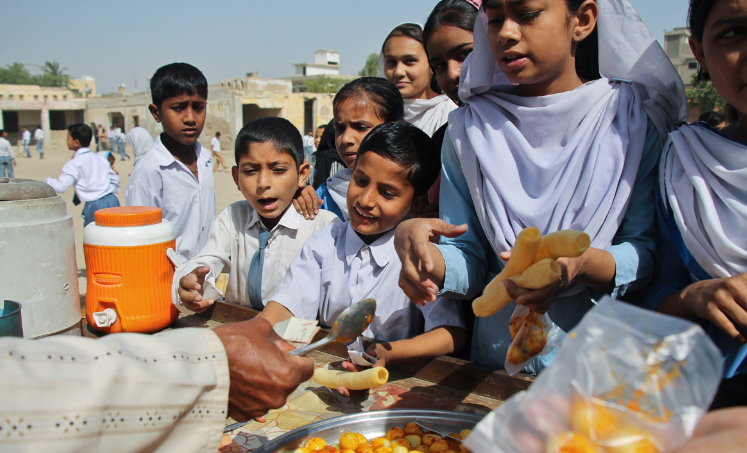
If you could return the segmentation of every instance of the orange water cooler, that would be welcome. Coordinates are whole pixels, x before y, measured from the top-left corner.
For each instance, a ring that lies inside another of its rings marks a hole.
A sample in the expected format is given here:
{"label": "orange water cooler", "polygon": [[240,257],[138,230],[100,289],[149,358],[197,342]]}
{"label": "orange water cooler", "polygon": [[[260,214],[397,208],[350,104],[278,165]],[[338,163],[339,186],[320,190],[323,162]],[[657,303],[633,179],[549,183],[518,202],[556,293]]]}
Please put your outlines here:
{"label": "orange water cooler", "polygon": [[150,333],[166,327],[177,319],[179,312],[171,300],[171,289],[174,269],[167,256],[167,248],[175,248],[175,235],[173,227],[168,220],[163,220],[160,208],[132,206],[108,208],[95,212],[95,222],[88,225],[84,231],[84,251],[87,270],[86,318],[90,327],[104,333],[128,332]]}

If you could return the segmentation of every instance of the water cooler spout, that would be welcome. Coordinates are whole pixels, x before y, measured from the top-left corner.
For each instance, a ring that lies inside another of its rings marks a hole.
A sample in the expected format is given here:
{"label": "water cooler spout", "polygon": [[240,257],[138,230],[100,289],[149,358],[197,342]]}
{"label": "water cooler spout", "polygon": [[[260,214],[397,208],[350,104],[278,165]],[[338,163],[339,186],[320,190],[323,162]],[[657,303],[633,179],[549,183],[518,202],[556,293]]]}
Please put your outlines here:
{"label": "water cooler spout", "polygon": [[107,308],[103,311],[99,312],[94,312],[92,315],[94,319],[96,326],[102,328],[109,327],[115,323],[118,319],[117,312],[111,308]]}

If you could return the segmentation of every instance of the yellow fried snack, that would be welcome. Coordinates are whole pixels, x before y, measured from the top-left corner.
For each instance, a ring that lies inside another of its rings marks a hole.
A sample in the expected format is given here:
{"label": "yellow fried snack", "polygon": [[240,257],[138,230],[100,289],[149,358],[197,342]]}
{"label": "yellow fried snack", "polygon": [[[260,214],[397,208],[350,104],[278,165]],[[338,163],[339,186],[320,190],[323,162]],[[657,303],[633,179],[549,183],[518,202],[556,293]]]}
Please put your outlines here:
{"label": "yellow fried snack", "polygon": [[389,375],[388,371],[382,367],[375,367],[373,368],[359,372],[348,372],[331,370],[320,368],[314,370],[313,381],[323,386],[330,388],[337,388],[341,386],[351,390],[362,390],[369,389],[383,385],[388,381]]}
{"label": "yellow fried snack", "polygon": [[542,237],[540,246],[535,256],[534,263],[548,258],[554,260],[562,257],[572,258],[577,257],[584,253],[590,247],[590,237],[584,232],[573,230],[563,230],[551,233]]}
{"label": "yellow fried snack", "polygon": [[473,309],[476,315],[480,317],[490,316],[505,306],[508,301],[501,305],[502,301],[496,301],[493,292],[502,289],[505,293],[505,289],[501,283],[506,279],[524,272],[528,267],[532,265],[542,239],[540,231],[536,228],[530,227],[521,231],[511,252],[511,256],[503,269],[485,288],[482,296],[476,299],[473,303]]}
{"label": "yellow fried snack", "polygon": [[[535,263],[529,267],[521,274],[509,278],[519,286],[526,289],[539,289],[544,287],[559,279],[560,275],[560,266],[553,260],[549,259],[545,259]],[[490,316],[504,307],[512,300],[503,284],[494,287],[490,292],[486,290],[482,296],[473,302],[473,309],[476,316],[481,317]],[[477,304],[484,299],[488,299],[488,301]]]}
{"label": "yellow fried snack", "polygon": [[518,365],[524,362],[530,358],[540,354],[547,344],[547,332],[539,314],[535,312],[529,311],[525,316],[515,317],[510,321],[509,326],[512,338],[512,342],[507,352],[507,363]]}
{"label": "yellow fried snack", "polygon": [[594,444],[584,437],[581,436],[574,433],[563,433],[552,438],[548,444],[546,450],[547,453],[601,453],[601,450],[597,448]]}

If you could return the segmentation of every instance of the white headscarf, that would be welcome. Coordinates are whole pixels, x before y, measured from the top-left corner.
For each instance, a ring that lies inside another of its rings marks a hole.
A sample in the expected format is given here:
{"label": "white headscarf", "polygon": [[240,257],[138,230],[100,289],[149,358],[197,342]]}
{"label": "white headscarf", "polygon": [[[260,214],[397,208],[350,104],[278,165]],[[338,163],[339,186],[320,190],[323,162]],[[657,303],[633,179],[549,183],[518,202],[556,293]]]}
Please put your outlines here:
{"label": "white headscarf", "polygon": [[327,179],[327,187],[330,195],[342,213],[345,222],[349,220],[349,214],[346,201],[348,188],[352,177],[352,169],[346,168],[339,171]]}
{"label": "white headscarf", "polygon": [[665,202],[670,208],[686,247],[701,267],[714,278],[725,278],[747,272],[747,236],[743,233],[747,222],[747,146],[728,139],[704,125],[696,123],[692,125],[684,125],[671,133],[663,152],[660,167],[660,183]]}
{"label": "white headscarf", "polygon": [[148,131],[141,127],[134,127],[126,134],[126,142],[134,149],[135,164],[148,152],[154,147],[154,140]]}
{"label": "white headscarf", "polygon": [[[458,107],[449,97],[443,94],[430,99],[404,99],[404,120],[414,125],[431,136],[444,124],[448,121],[448,114]],[[379,66],[380,75],[385,78],[385,58],[382,45],[382,52],[380,53]],[[407,22],[399,25],[414,25],[423,28],[421,24],[413,22]]]}
{"label": "white headscarf", "polygon": [[[511,248],[518,233],[527,226],[535,226],[545,233],[565,229],[583,230],[591,236],[593,247],[602,248],[609,246],[626,212],[642,155],[649,115],[663,139],[672,126],[687,117],[687,110],[682,81],[661,48],[626,0],[596,0],[600,11],[597,25],[602,79],[588,83],[569,92],[539,97],[524,97],[508,94],[512,87],[496,63],[488,40],[486,11],[481,10],[474,29],[474,49],[461,68],[459,95],[466,105],[452,113],[449,120],[449,133],[463,170],[470,183],[470,191],[479,219],[495,251],[501,252]],[[632,84],[608,80],[612,78],[630,80]]]}

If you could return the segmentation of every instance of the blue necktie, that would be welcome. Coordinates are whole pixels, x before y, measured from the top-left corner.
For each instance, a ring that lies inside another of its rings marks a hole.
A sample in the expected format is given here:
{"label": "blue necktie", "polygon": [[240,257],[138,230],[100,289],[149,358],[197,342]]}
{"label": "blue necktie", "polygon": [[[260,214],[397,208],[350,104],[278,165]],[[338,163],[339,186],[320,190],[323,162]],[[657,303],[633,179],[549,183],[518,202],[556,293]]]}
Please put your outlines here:
{"label": "blue necktie", "polygon": [[263,262],[264,262],[265,249],[268,241],[271,236],[270,232],[259,226],[259,248],[255,253],[251,261],[248,277],[248,289],[251,306],[258,310],[262,310],[264,307],[261,296]]}

